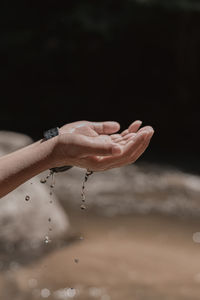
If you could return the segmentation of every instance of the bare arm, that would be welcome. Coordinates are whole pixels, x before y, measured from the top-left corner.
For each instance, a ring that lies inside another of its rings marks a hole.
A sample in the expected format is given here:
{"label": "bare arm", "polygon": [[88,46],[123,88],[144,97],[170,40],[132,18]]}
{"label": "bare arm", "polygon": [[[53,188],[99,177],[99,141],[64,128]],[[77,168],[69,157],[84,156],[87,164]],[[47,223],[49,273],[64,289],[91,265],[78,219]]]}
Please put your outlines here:
{"label": "bare arm", "polygon": [[31,145],[0,158],[0,198],[2,197],[23,183],[31,178],[47,169],[51,166],[50,158],[53,148],[55,144],[55,138],[44,143],[41,141],[35,143]]}
{"label": "bare arm", "polygon": [[128,129],[120,134],[116,134],[120,127],[117,122],[95,122],[81,121],[68,124],[62,127],[58,136],[46,141],[39,141],[31,145],[0,158],[0,198],[7,194],[26,181],[38,174],[50,168],[68,165],[76,166],[96,171],[106,170],[133,163],[146,149],[154,132],[150,126],[139,129],[141,122],[137,121],[131,124]]}

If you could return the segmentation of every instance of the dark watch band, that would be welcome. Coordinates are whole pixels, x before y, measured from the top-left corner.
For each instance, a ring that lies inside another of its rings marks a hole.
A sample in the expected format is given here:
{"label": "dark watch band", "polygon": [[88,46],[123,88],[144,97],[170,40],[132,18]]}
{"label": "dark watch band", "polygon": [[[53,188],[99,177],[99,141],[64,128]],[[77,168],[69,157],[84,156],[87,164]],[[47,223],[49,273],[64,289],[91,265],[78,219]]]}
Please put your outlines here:
{"label": "dark watch band", "polygon": [[[44,140],[48,140],[58,135],[59,135],[59,128],[57,127],[55,128],[53,128],[48,130],[44,132]],[[72,168],[72,166],[64,166],[60,167],[55,167],[50,169],[51,171],[56,173],[61,172],[67,171],[68,170]]]}

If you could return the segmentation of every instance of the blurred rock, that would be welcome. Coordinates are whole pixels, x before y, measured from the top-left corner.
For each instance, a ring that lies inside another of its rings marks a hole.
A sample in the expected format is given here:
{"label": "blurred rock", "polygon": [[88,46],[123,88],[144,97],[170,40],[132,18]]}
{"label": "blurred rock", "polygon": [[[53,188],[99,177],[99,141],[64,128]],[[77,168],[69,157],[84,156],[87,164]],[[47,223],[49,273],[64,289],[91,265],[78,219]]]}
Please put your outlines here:
{"label": "blurred rock", "polygon": [[[200,177],[182,172],[182,171],[171,168],[145,164],[141,164],[136,164],[117,169],[110,170],[105,172],[94,173],[88,180],[86,187],[86,205],[88,209],[94,209],[98,212],[110,216],[118,214],[127,214],[135,212],[140,213],[158,212],[160,213],[184,216],[195,215],[200,216]],[[81,202],[81,187],[84,176],[84,170],[74,168],[64,174],[58,174],[57,186],[55,191],[58,197],[63,203],[68,202],[78,207]]]}
{"label": "blurred rock", "polygon": [[[50,240],[54,241],[60,238],[66,238],[66,235],[69,229],[69,223],[68,218],[63,209],[58,202],[57,198],[54,194],[50,195],[50,185],[40,183],[41,176],[36,176],[19,187],[14,191],[10,193],[1,199],[0,204],[0,251],[3,252],[3,250],[11,254],[17,250],[21,252],[27,253],[31,251],[38,251],[42,245],[45,251],[47,246],[44,241],[47,236]],[[31,139],[25,135],[11,132],[0,132],[0,154],[2,155],[16,150],[31,143]]]}
{"label": "blurred rock", "polygon": [[22,134],[14,132],[6,131],[0,131],[0,156],[6,154],[10,153],[21,148],[26,146],[32,143],[33,141],[29,136]]}

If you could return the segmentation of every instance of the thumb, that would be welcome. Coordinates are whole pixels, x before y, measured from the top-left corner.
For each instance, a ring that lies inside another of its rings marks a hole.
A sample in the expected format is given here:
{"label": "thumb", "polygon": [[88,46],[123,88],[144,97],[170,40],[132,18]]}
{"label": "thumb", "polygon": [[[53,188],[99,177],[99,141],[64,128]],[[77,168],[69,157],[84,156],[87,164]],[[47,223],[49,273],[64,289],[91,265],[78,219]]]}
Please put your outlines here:
{"label": "thumb", "polygon": [[100,141],[87,141],[84,146],[84,148],[82,152],[83,155],[81,155],[82,157],[92,155],[99,156],[103,156],[118,155],[122,152],[121,147],[118,145],[113,143]]}

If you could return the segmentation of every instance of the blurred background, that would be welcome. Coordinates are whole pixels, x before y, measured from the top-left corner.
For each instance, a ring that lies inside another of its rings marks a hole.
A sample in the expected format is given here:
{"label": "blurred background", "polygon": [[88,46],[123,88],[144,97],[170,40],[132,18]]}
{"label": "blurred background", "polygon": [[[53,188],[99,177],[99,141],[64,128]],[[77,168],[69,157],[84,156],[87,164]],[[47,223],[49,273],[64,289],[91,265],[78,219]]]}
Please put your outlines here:
{"label": "blurred background", "polygon": [[199,93],[199,78],[200,50],[199,23],[200,2],[196,0],[131,0],[115,1],[111,0],[101,1],[14,1],[3,1],[3,8],[0,12],[2,29],[0,38],[1,64],[0,77],[2,86],[1,91],[1,97],[0,128],[13,130],[29,134],[35,139],[40,138],[44,129],[76,120],[115,120],[121,123],[122,129],[126,128],[134,119],[141,119],[145,124],[151,124],[156,131],[151,148],[146,154],[146,158],[175,163],[199,171],[199,162],[198,155],[200,148],[197,138],[197,129],[200,124],[198,113]]}
{"label": "blurred background", "polygon": [[[97,174],[89,179],[87,191],[88,211],[80,212],[80,193],[84,171],[74,168],[67,173],[58,175],[55,189],[52,194],[50,183],[40,184],[43,174],[31,180],[1,201],[0,218],[0,297],[5,300],[55,299],[144,300],[178,300],[199,299],[200,289],[200,257],[199,253],[200,235],[200,200],[199,119],[200,39],[200,0],[141,0],[61,1],[15,1],[7,0],[2,3],[0,13],[1,30],[0,37],[0,75],[1,89],[0,130],[20,133],[0,132],[0,155],[6,154],[41,138],[44,130],[78,120],[102,121],[113,120],[120,122],[122,131],[135,119],[143,120],[143,125],[152,125],[156,131],[150,146],[138,162],[132,166]],[[24,201],[27,195],[31,196],[29,202]],[[45,242],[50,235],[51,243]]]}

